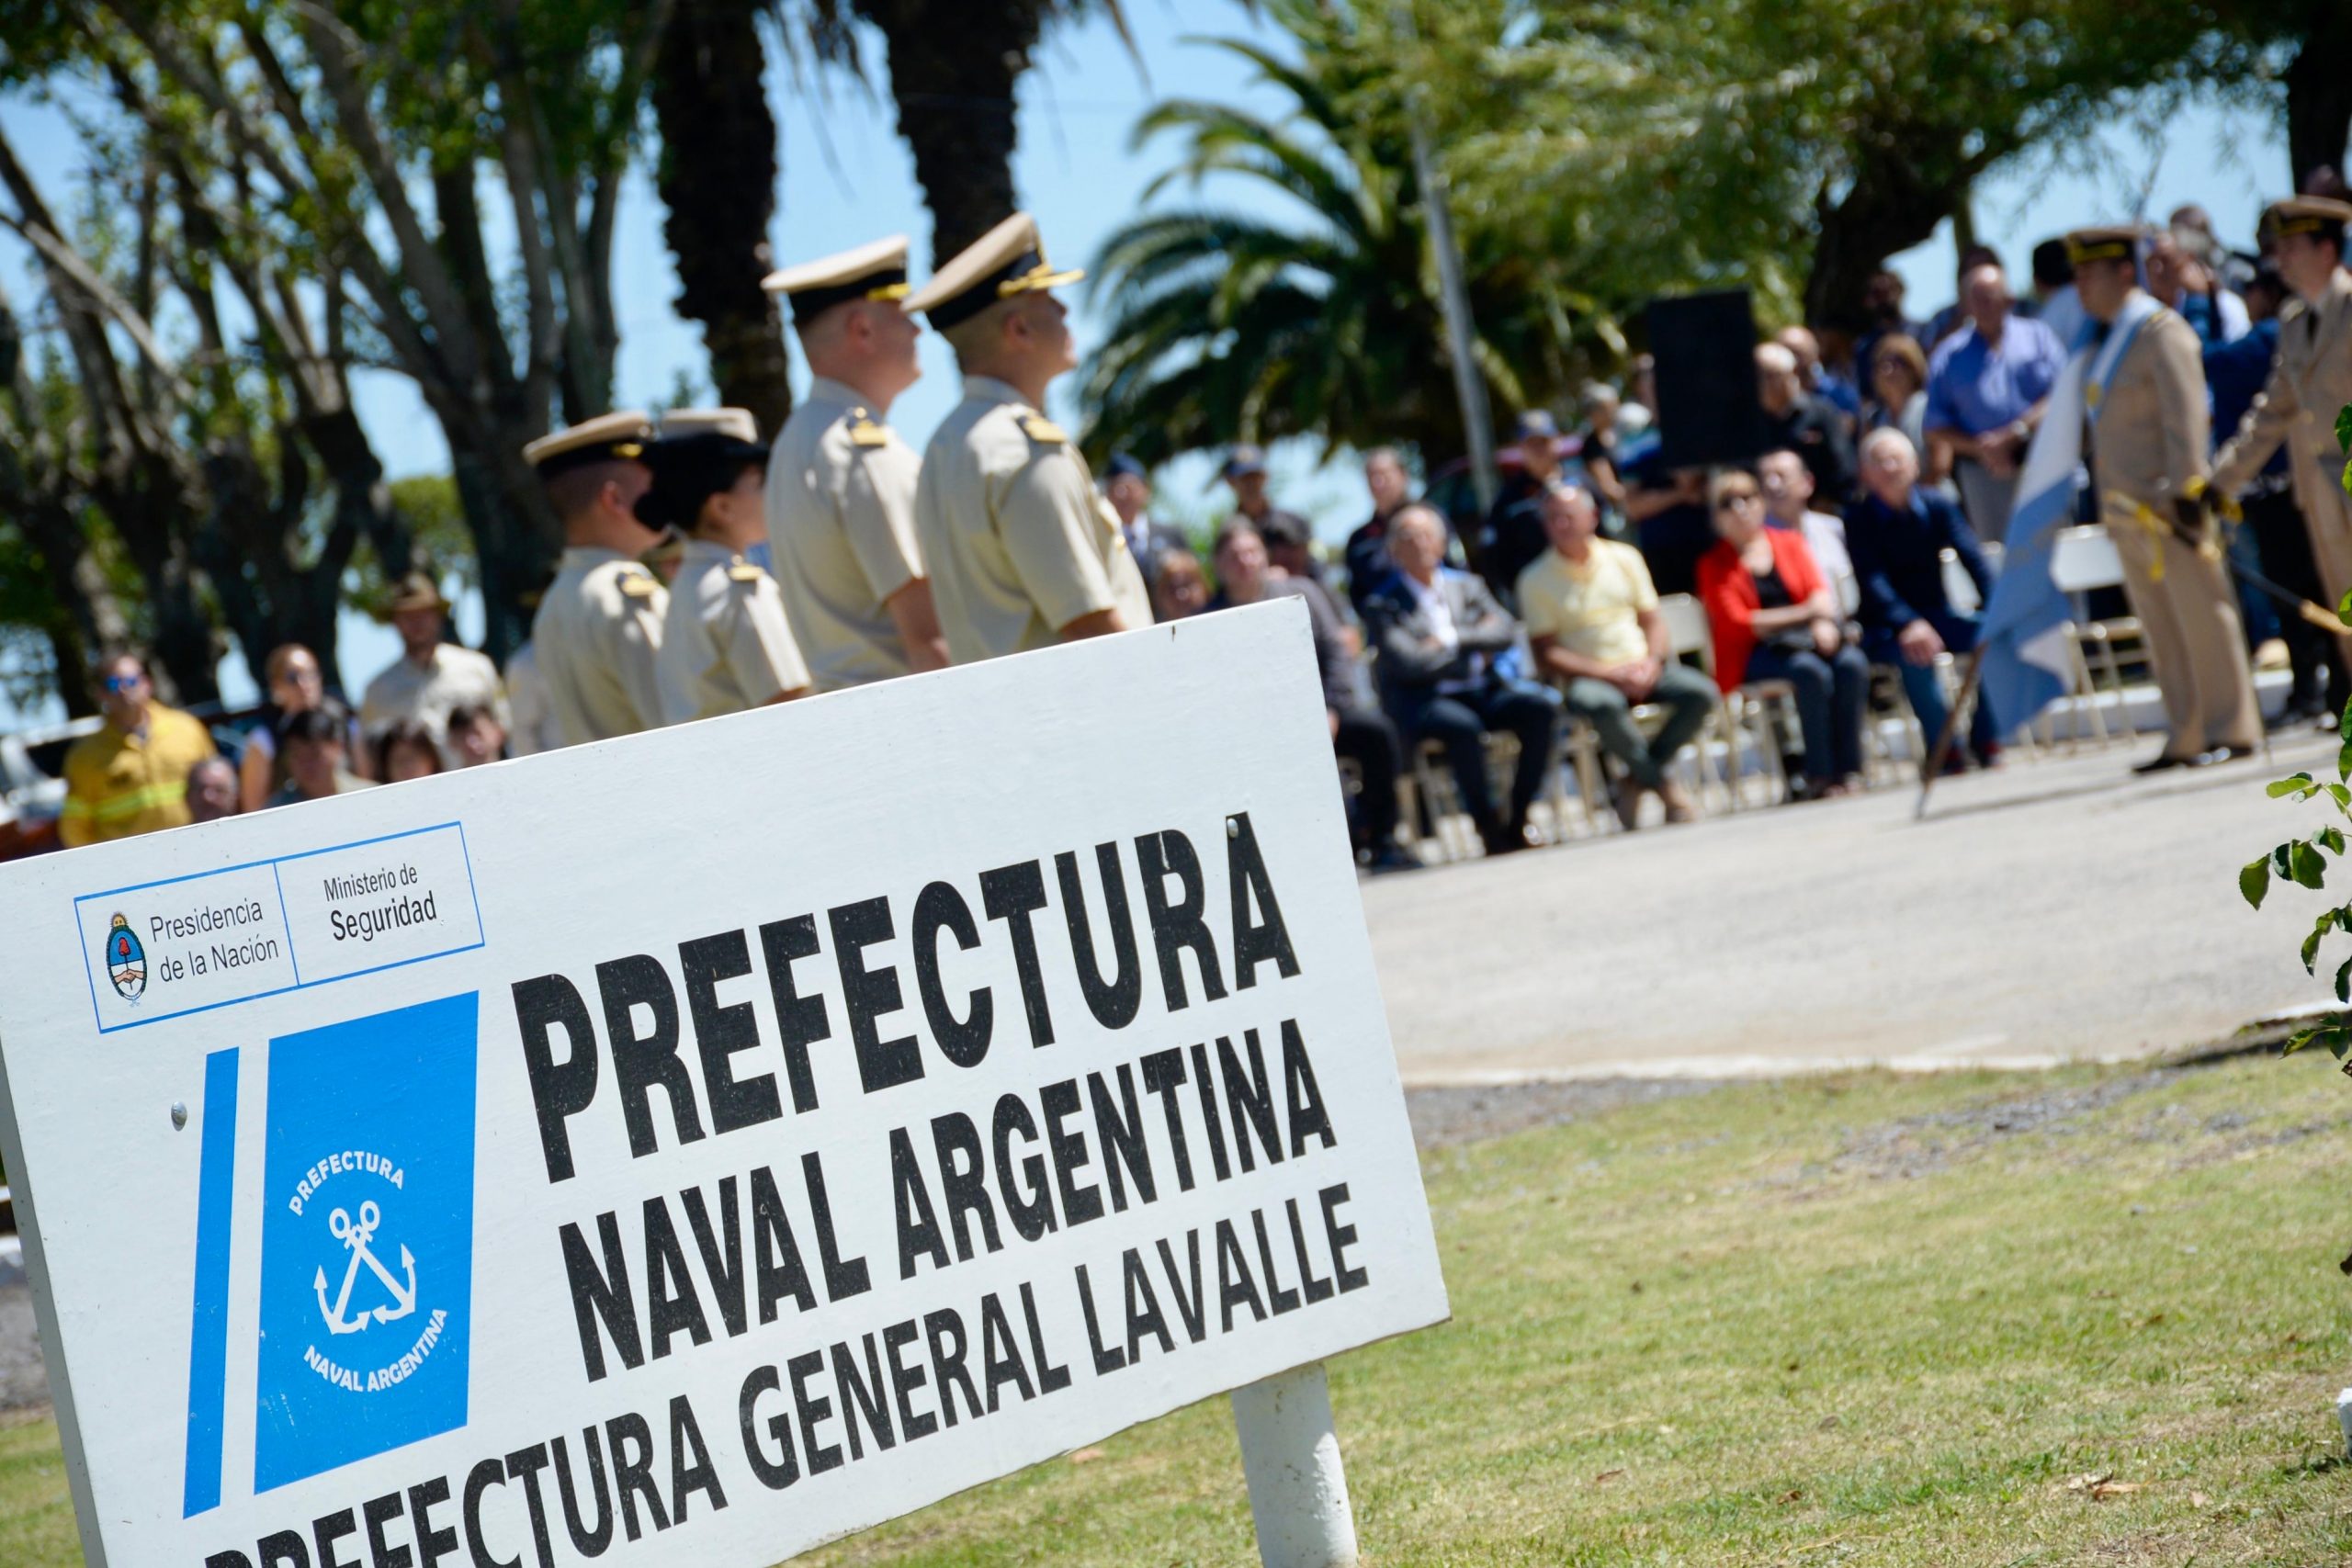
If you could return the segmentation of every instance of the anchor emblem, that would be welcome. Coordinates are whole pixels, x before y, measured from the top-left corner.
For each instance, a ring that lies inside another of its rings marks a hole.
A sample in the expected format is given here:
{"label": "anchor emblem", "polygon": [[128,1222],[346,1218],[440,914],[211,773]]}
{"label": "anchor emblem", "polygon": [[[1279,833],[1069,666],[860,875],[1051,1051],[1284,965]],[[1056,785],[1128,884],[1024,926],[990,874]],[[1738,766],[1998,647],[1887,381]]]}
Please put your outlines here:
{"label": "anchor emblem", "polygon": [[[322,1266],[316,1270],[314,1287],[321,1314],[332,1334],[342,1335],[366,1330],[372,1323],[388,1323],[409,1315],[414,1309],[416,1298],[415,1260],[405,1244],[400,1249],[400,1264],[407,1278],[405,1288],[373,1253],[368,1243],[381,1223],[380,1210],[373,1201],[363,1201],[356,1224],[345,1209],[335,1207],[329,1219],[329,1231],[351,1254],[339,1292],[331,1306],[328,1301],[326,1276]],[[362,1310],[353,1319],[344,1317],[358,1271],[364,1262],[397,1303]]]}

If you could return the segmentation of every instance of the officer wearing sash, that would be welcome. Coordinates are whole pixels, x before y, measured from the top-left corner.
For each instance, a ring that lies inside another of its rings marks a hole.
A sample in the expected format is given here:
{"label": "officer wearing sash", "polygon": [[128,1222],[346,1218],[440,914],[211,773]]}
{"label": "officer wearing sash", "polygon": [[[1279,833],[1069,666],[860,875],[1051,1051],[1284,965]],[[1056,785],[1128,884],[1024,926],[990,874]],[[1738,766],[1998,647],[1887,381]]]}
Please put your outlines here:
{"label": "officer wearing sash", "polygon": [[660,438],[647,453],[655,482],[635,509],[643,522],[685,534],[678,570],[671,584],[656,668],[663,721],[673,725],[806,695],[811,683],[775,579],[745,556],[767,534],[763,492],[769,448],[758,443],[755,420],[747,409],[672,410],[662,421]]}
{"label": "officer wearing sash", "polygon": [[[2289,448],[2292,489],[2311,537],[2318,578],[2330,609],[2352,588],[2352,500],[2341,486],[2347,456],[2336,438],[2337,412],[2352,402],[2352,274],[2342,265],[2346,224],[2352,222],[2352,203],[2308,196],[2274,203],[2263,219],[2280,275],[2296,298],[2280,310],[2276,357],[2268,381],[2214,461],[2211,486],[2216,497],[2233,497],[2251,482],[2282,442]],[[2350,694],[2331,693],[2339,705]],[[2352,635],[2343,644],[2352,653]]]}
{"label": "officer wearing sash", "polygon": [[769,275],[763,287],[785,299],[812,373],[810,390],[779,432],[768,468],[765,503],[775,576],[819,691],[831,690],[944,666],[948,660],[915,535],[913,514],[920,459],[886,421],[892,402],[920,376],[916,349],[920,328],[900,304],[908,293],[905,237],[894,237]]}
{"label": "officer wearing sash", "polygon": [[658,580],[637,559],[662,536],[638,518],[634,508],[652,481],[644,456],[654,433],[649,416],[634,411],[602,415],[526,445],[523,457],[535,467],[563,530],[565,544],[556,574],[534,618],[532,643],[563,743],[576,745],[655,728],[662,722],[654,661],[661,644],[666,595]]}
{"label": "officer wearing sash", "polygon": [[2134,769],[2144,773],[2252,755],[2261,735],[2238,608],[2201,501],[2211,434],[2199,341],[2186,320],[2153,300],[2137,284],[2137,231],[2126,228],[2079,230],[2066,238],[2078,293],[2091,321],[2085,395],[2102,519],[2117,547],[2168,720],[2168,739],[2158,756]]}
{"label": "officer wearing sash", "polygon": [[950,655],[958,664],[1149,625],[1152,618],[1145,583],[1111,509],[1097,496],[1089,468],[1064,432],[1041,412],[1049,381],[1076,364],[1066,309],[1048,290],[1084,276],[1049,265],[1031,216],[1021,212],[1005,220],[942,268],[907,304],[949,339],[964,375],[964,399],[934,434],[924,455],[916,506],[917,530]]}

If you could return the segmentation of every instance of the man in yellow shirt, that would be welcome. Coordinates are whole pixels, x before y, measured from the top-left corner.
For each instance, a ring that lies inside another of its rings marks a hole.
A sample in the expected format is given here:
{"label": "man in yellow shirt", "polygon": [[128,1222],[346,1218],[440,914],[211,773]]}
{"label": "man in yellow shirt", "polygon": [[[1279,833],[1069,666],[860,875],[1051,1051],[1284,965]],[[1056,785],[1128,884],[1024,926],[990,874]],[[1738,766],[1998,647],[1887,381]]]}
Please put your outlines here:
{"label": "man in yellow shirt", "polygon": [[193,716],[156,704],[146,667],[138,656],[124,653],[99,668],[104,728],[74,743],[63,762],[68,795],[59,822],[59,839],[70,848],[188,824],[192,819],[187,798],[188,773],[197,763],[216,753],[208,728]]}
{"label": "man in yellow shirt", "polygon": [[[1645,561],[1634,547],[1597,537],[1597,504],[1587,491],[1555,482],[1543,497],[1544,524],[1551,547],[1521,573],[1516,590],[1521,615],[1540,671],[1562,688],[1566,710],[1593,726],[1604,749],[1628,771],[1617,789],[1616,807],[1623,826],[1634,829],[1643,793],[1658,793],[1669,822],[1690,822],[1696,812],[1685,790],[1664,772],[1679,750],[1698,733],[1719,699],[1713,682],[1703,672],[1676,661]],[[1654,737],[1645,739],[1631,713],[1636,704],[1664,707],[1667,718]]]}

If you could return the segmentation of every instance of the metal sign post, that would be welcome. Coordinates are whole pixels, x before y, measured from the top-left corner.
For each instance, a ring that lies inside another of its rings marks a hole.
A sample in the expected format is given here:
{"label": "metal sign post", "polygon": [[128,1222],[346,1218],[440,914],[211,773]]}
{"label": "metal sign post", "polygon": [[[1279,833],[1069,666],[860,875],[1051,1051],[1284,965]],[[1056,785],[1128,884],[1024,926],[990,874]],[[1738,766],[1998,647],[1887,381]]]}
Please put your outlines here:
{"label": "metal sign post", "polygon": [[1317,1362],[1234,1391],[1231,1394],[1262,1568],[1349,1568],[1359,1561],[1356,1536],[1324,1368]]}

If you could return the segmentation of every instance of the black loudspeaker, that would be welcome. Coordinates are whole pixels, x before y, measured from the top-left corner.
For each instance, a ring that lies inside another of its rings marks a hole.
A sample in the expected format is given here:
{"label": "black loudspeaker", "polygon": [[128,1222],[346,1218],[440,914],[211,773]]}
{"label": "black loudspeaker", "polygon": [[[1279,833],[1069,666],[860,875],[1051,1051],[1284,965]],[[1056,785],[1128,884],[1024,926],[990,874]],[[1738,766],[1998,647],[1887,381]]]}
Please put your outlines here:
{"label": "black loudspeaker", "polygon": [[1663,460],[1672,468],[1697,468],[1750,463],[1766,449],[1767,434],[1754,356],[1758,341],[1748,292],[1737,290],[1654,300],[1647,308],[1646,320],[1655,371]]}

